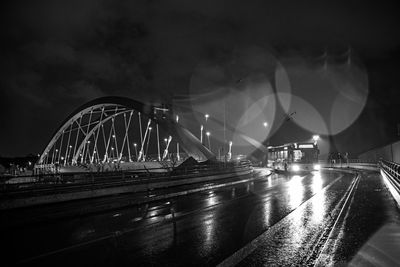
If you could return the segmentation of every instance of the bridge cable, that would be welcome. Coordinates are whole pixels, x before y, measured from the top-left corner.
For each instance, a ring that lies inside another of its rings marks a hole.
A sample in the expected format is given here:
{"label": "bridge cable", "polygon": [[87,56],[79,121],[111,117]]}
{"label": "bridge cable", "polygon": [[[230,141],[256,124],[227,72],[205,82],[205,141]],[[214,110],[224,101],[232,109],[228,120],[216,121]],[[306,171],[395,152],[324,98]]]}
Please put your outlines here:
{"label": "bridge cable", "polygon": [[71,135],[72,123],[70,126],[70,130],[68,136],[67,146],[65,154],[64,165],[64,167],[67,163],[68,158],[67,160],[68,153],[70,142]]}
{"label": "bridge cable", "polygon": [[[73,162],[74,160],[75,162],[72,163],[77,163],[76,160],[75,160],[75,156],[77,145],[78,140],[79,136],[79,129],[77,129],[77,133],[75,143],[73,155]],[[78,120],[73,121],[78,124],[78,127],[80,127],[80,123],[82,122],[82,116],[83,116],[81,112],[81,114],[79,124],[76,122]]]}

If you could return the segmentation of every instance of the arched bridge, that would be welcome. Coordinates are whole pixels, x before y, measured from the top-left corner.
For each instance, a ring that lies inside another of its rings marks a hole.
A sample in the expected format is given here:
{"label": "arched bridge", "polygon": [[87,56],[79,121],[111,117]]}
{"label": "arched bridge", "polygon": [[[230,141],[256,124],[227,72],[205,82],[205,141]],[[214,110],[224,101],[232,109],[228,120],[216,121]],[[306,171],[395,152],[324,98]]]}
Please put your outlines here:
{"label": "arched bridge", "polygon": [[102,97],[84,104],[69,115],[53,135],[37,162],[37,167],[54,165],[61,166],[72,166],[92,164],[99,165],[109,163],[154,161],[177,160],[182,160],[183,153],[186,157],[191,156],[201,162],[215,157],[211,151],[201,144],[200,140],[188,130],[179,124],[178,117],[174,118],[172,112],[168,109],[147,104],[125,97]]}

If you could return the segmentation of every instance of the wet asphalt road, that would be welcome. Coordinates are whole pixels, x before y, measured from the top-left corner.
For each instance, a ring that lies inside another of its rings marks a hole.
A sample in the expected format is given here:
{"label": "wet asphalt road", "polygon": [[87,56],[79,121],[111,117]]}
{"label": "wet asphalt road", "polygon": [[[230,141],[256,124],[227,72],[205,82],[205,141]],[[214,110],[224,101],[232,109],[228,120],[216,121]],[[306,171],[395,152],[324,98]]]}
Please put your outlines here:
{"label": "wet asphalt road", "polygon": [[[260,179],[239,185],[179,197],[163,201],[90,215],[83,217],[3,229],[0,233],[8,247],[5,251],[6,258],[13,262],[32,264],[95,266],[123,265],[148,266],[161,266],[165,265],[180,266],[196,265],[201,266],[213,266],[230,259],[242,266],[279,265],[299,265],[309,262],[310,252],[316,250],[314,246],[329,226],[333,224],[351,186],[356,184],[355,174],[332,171],[323,171],[309,174],[288,176],[276,174],[269,176],[259,172]],[[347,262],[357,259],[357,253],[377,229],[389,222],[399,224],[398,212],[380,177],[376,174],[369,172],[359,179],[342,218],[330,234],[326,247],[318,250],[320,257],[314,262],[321,265]],[[248,247],[257,236],[259,241],[256,247]],[[248,248],[242,256],[235,252],[243,248]]]}

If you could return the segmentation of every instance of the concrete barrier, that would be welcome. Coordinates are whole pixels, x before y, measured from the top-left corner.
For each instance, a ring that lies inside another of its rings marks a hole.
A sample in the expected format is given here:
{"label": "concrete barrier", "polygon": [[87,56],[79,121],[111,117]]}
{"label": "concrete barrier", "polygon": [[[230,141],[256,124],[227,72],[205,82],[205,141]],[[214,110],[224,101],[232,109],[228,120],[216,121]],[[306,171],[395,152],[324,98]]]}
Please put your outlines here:
{"label": "concrete barrier", "polygon": [[332,167],[333,168],[342,168],[340,169],[350,168],[366,170],[373,170],[378,171],[379,169],[379,168],[378,164],[374,163],[337,163],[335,164],[323,163],[322,162],[321,167],[328,168]]}
{"label": "concrete barrier", "polygon": [[244,176],[252,174],[252,168],[247,168],[245,169],[239,169],[231,172],[219,174],[200,176],[189,178],[184,178],[176,180],[169,180],[146,183],[138,184],[128,184],[120,186],[88,190],[84,190],[76,192],[63,192],[56,194],[51,194],[35,196],[31,196],[23,198],[7,199],[3,199],[0,203],[0,210],[4,210],[9,209],[44,204],[54,203],[75,200],[94,198],[126,193],[145,192],[149,190],[166,188],[175,186],[186,185],[210,181],[215,181],[230,178],[237,176]]}

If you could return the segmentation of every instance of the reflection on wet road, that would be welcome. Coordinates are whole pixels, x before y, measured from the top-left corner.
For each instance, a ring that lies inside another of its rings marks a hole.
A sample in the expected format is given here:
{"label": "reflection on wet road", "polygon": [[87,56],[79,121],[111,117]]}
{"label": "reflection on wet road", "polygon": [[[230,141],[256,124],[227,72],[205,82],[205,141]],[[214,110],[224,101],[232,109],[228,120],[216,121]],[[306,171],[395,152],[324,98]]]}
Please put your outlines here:
{"label": "reflection on wet road", "polygon": [[304,175],[287,176],[279,174],[266,175],[259,171],[259,179],[229,187],[225,187],[171,199],[88,216],[49,223],[16,228],[1,234],[9,244],[9,256],[15,259],[27,259],[27,264],[61,262],[65,264],[99,265],[133,264],[138,266],[145,265],[175,265],[179,266],[196,265],[216,265],[227,259],[235,258],[235,252],[245,247],[261,235],[262,242],[247,252],[247,258],[236,259],[242,266],[271,264],[278,265],[300,262],[305,258],[324,230],[325,226],[333,220],[332,216],[335,212],[355,179],[354,174],[331,171],[322,171]]}

